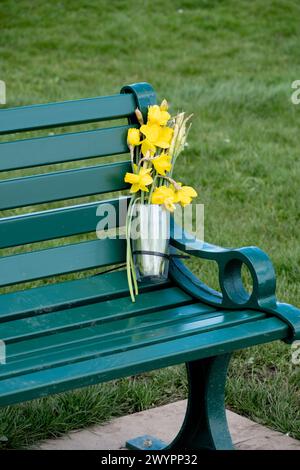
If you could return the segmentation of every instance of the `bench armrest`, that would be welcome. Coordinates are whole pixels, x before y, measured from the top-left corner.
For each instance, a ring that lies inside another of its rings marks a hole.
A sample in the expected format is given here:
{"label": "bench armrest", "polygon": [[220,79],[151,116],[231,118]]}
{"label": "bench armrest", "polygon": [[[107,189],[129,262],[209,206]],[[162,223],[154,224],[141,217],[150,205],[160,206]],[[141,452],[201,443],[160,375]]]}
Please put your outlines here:
{"label": "bench armrest", "polygon": [[[213,260],[218,264],[219,272],[219,283],[221,293],[210,288],[200,280],[184,265],[180,259],[171,256],[170,271],[170,277],[189,293],[203,301],[212,305],[226,309],[239,309],[244,308],[257,309],[275,315],[290,326],[291,333],[286,342],[290,342],[296,339],[300,339],[300,310],[287,304],[283,304],[276,301],[276,277],[272,262],[265,252],[254,246],[238,248],[225,248],[200,241],[181,229],[172,222],[170,238],[171,254],[176,252],[176,249],[191,255],[204,259]],[[241,270],[243,263],[247,266],[252,277],[253,288],[250,294],[245,290],[241,275]]]}
{"label": "bench armrest", "polygon": [[[241,305],[254,308],[258,306],[276,306],[276,300],[275,294],[276,284],[275,272],[271,261],[267,254],[258,248],[253,246],[233,249],[221,247],[198,240],[191,235],[172,224],[170,240],[171,245],[181,251],[200,258],[216,261],[219,268],[219,281],[223,299],[222,304],[223,307],[232,308],[241,307]],[[247,266],[252,277],[253,286],[253,290],[250,296],[244,288],[241,276],[241,270],[243,263]]]}

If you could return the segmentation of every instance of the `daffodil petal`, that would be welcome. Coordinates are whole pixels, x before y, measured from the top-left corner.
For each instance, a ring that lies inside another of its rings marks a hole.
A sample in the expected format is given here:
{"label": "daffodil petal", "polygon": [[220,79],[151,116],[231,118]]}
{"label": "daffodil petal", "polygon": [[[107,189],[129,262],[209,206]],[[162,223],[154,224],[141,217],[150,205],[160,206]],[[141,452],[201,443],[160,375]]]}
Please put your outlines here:
{"label": "daffodil petal", "polygon": [[161,128],[159,135],[156,141],[155,142],[156,145],[161,148],[168,148],[170,145],[172,139],[173,133],[173,129],[168,127],[164,127],[166,128]]}
{"label": "daffodil petal", "polygon": [[131,173],[128,173],[128,171],[125,175],[124,181],[127,183],[133,184],[138,182],[139,178],[139,176],[135,174]]}
{"label": "daffodil petal", "polygon": [[153,165],[158,174],[163,175],[164,175],[171,170],[172,165],[171,162],[171,156],[170,156],[166,154],[162,153],[159,157],[154,159],[152,162]]}
{"label": "daffodil petal", "polygon": [[182,190],[184,190],[186,194],[187,194],[191,197],[197,197],[198,194],[197,193],[194,188],[193,188],[189,186],[184,186],[183,185]]}
{"label": "daffodil petal", "polygon": [[165,126],[170,119],[171,118],[170,114],[166,111],[161,111],[160,116],[159,124],[162,126]]}
{"label": "daffodil petal", "polygon": [[141,149],[143,155],[146,156],[149,151],[151,156],[152,155],[155,153],[156,149],[155,145],[154,145],[149,141],[146,139],[145,139],[142,144]]}
{"label": "daffodil petal", "polygon": [[133,184],[130,189],[130,193],[135,193],[139,191],[140,189],[140,185],[138,184]]}

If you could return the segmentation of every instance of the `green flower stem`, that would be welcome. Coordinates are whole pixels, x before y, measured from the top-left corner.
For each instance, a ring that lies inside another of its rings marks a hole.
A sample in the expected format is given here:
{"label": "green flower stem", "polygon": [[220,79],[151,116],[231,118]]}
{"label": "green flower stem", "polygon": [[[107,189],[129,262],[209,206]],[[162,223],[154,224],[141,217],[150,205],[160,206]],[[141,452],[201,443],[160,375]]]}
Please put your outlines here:
{"label": "green flower stem", "polygon": [[138,290],[138,286],[136,276],[136,272],[135,267],[131,250],[130,251],[130,262],[132,275],[134,287],[135,293],[135,295],[138,295],[139,291]]}
{"label": "green flower stem", "polygon": [[135,302],[135,297],[133,292],[132,277],[131,271],[130,254],[131,249],[130,244],[130,239],[128,240],[127,238],[127,242],[126,261],[126,267],[128,284],[131,298],[132,302]]}
{"label": "green flower stem", "polygon": [[151,204],[151,201],[153,192],[155,189],[156,188],[159,177],[157,173],[155,176],[152,184],[151,187],[148,200],[148,204]]}
{"label": "green flower stem", "polygon": [[163,180],[165,180],[169,182],[169,184],[173,184],[174,188],[179,191],[180,187],[176,181],[172,178],[170,176],[164,175],[166,176],[160,176],[160,179],[162,183],[161,185],[163,185]]}
{"label": "green flower stem", "polygon": [[[131,244],[129,242],[130,250],[130,260],[131,270],[133,281],[135,291],[135,295],[138,295],[139,292],[138,287],[136,276],[136,271],[133,259],[131,248]],[[140,198],[136,198],[133,203],[132,208],[132,212],[134,207],[134,206],[137,202],[139,199]],[[131,226],[131,218],[132,214],[130,214],[130,223],[129,238],[130,240]]]}
{"label": "green flower stem", "polygon": [[[144,204],[145,202],[145,192],[143,191],[141,191],[141,203]],[[144,161],[143,166],[144,169],[147,169],[148,167],[148,162],[146,161]]]}
{"label": "green flower stem", "polygon": [[134,147],[130,145],[129,147],[130,151],[131,164],[132,170],[133,172],[134,170],[134,157],[135,149]]}
{"label": "green flower stem", "polygon": [[126,218],[126,267],[128,284],[131,298],[132,302],[135,302],[135,298],[133,290],[132,277],[132,272],[131,259],[132,255],[131,250],[130,233],[131,225],[131,215],[132,209],[134,202],[134,196],[130,201]]}
{"label": "green flower stem", "polygon": [[140,199],[133,196],[129,204],[126,220],[126,267],[128,283],[131,298],[132,302],[135,302],[135,295],[138,295],[138,288],[135,268],[132,255],[130,234],[131,232],[131,226],[132,214],[135,203]]}

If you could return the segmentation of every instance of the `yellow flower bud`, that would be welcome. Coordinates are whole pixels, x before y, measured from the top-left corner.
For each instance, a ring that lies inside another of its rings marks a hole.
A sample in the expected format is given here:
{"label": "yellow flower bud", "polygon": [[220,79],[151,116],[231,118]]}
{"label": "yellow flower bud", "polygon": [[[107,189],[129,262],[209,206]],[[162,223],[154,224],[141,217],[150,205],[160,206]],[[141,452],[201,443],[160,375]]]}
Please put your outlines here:
{"label": "yellow flower bud", "polygon": [[140,134],[139,130],[134,128],[131,128],[128,130],[127,141],[128,146],[136,146],[140,144]]}
{"label": "yellow flower bud", "polygon": [[143,125],[144,123],[143,115],[142,115],[141,111],[137,108],[136,107],[135,114],[140,125]]}
{"label": "yellow flower bud", "polygon": [[160,109],[162,111],[168,111],[168,107],[169,107],[168,103],[166,99],[165,99],[161,102]]}

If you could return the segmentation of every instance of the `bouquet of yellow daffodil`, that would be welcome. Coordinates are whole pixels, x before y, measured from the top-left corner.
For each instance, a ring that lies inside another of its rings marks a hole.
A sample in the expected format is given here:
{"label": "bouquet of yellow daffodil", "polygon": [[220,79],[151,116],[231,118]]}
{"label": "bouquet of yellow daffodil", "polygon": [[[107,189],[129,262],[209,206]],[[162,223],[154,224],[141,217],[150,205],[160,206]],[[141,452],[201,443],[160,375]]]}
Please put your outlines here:
{"label": "bouquet of yellow daffodil", "polygon": [[[188,123],[191,116],[186,117],[184,112],[180,113],[173,117],[168,113],[168,102],[164,99],[160,105],[149,106],[147,120],[145,124],[140,110],[136,110],[136,116],[141,128],[129,128],[127,141],[130,152],[132,167],[132,173],[126,173],[124,181],[131,184],[130,191],[133,195],[129,205],[126,226],[127,250],[127,277],[132,301],[135,301],[135,297],[138,293],[136,265],[132,254],[144,255],[147,259],[156,257],[156,263],[143,270],[148,272],[144,277],[155,277],[161,268],[157,264],[157,256],[160,263],[166,254],[153,250],[146,250],[132,251],[132,239],[131,234],[133,215],[133,210],[137,203],[143,208],[142,214],[147,208],[151,210],[149,223],[144,224],[145,218],[141,219],[140,224],[145,229],[152,233],[158,222],[156,216],[159,210],[162,219],[166,220],[165,213],[174,212],[177,202],[183,207],[191,203],[192,199],[197,196],[196,191],[191,187],[175,181],[172,176],[175,162],[178,156],[185,147],[187,135],[190,127]],[[164,244],[163,252],[167,250],[168,246]],[[155,204],[159,207],[154,208]]]}

